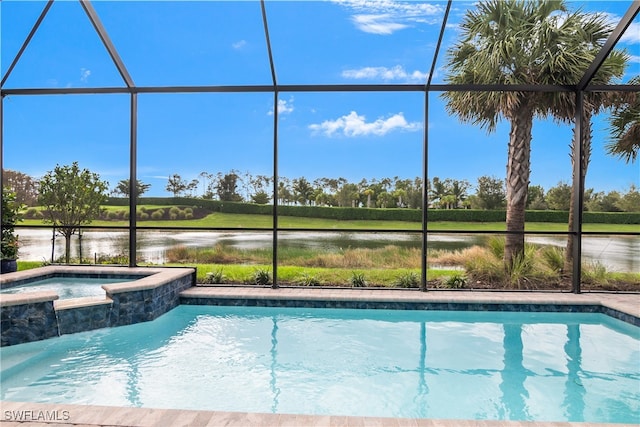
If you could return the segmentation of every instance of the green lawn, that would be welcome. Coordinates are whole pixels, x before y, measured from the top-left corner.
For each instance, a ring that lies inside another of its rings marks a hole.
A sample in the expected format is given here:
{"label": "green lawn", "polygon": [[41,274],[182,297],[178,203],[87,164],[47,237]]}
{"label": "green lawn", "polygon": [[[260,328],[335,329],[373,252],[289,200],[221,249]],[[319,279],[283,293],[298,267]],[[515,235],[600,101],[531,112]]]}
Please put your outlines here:
{"label": "green lawn", "polygon": [[[201,219],[168,221],[158,221],[150,220],[137,222],[137,226],[154,227],[197,227],[220,228],[271,228],[273,224],[272,216],[266,215],[217,213],[213,213]],[[338,220],[314,218],[279,216],[279,228],[346,229],[380,229],[421,230],[421,224],[417,222],[373,220]],[[504,231],[506,227],[504,222],[477,223],[473,222],[428,222],[429,231],[453,230],[466,231]],[[637,232],[640,227],[636,224],[583,224],[583,231],[592,232]],[[562,232],[567,231],[567,224],[561,223],[544,223],[528,222],[525,227],[526,231],[543,231]],[[128,227],[128,221],[93,221],[92,225],[103,226],[115,226]],[[44,223],[40,220],[25,219],[21,225],[40,225]],[[108,210],[117,210],[112,207]],[[122,206],[117,208],[122,210]]]}

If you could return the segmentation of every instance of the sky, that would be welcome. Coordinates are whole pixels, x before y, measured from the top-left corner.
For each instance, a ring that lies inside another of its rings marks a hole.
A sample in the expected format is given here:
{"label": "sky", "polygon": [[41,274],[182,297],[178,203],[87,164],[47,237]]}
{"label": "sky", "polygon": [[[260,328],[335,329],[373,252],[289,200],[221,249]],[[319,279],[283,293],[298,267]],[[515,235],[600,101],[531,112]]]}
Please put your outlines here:
{"label": "sky", "polygon": [[[425,84],[447,2],[382,0],[266,1],[265,5],[277,84]],[[258,1],[93,1],[93,5],[136,86],[272,85],[272,78],[260,6]],[[351,181],[387,177],[414,178],[421,175],[425,97],[421,92],[280,92],[278,99],[278,170],[280,177],[309,179],[343,177]],[[152,185],[146,196],[167,196],[167,178],[176,173],[186,180],[200,179],[203,172],[214,174],[233,170],[271,176],[274,166],[274,93],[260,93],[142,94],[138,96],[137,162],[138,180]],[[57,166],[78,161],[80,166],[96,172],[113,187],[129,175],[130,97],[125,94],[8,96],[3,100],[3,167],[39,177]],[[56,1],[2,88],[122,87],[126,86],[78,1]],[[509,122],[502,120],[492,135],[447,113],[440,93],[429,94],[428,142],[428,177],[466,179],[474,186],[481,175],[505,178]],[[573,126],[536,119],[533,128],[530,182],[548,189],[560,182],[572,182],[569,152]],[[629,164],[606,155],[607,124],[604,113],[594,118],[592,158],[585,185],[600,191],[627,191],[631,185],[640,186],[640,163]],[[44,1],[1,1],[1,69],[3,77],[44,6]],[[458,22],[474,2],[454,1],[432,83],[444,83],[446,53],[459,37]],[[627,49],[630,59],[622,84],[640,73],[640,17],[636,17],[617,47]],[[627,10],[631,1],[568,2],[569,8],[602,12],[614,24]]]}

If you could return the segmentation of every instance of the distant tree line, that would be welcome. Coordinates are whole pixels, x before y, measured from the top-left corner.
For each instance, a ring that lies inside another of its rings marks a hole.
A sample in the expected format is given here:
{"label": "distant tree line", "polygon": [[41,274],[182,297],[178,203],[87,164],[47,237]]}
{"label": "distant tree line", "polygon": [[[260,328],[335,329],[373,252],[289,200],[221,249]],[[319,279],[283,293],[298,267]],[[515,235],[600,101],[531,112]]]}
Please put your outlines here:
{"label": "distant tree line", "polygon": [[[422,179],[386,178],[363,179],[358,182],[350,182],[344,178],[320,178],[310,181],[304,177],[294,178],[281,177],[278,182],[278,201],[281,205],[387,208],[422,208]],[[273,180],[272,176],[258,175],[232,170],[226,173],[209,174],[204,172],[199,175],[200,179],[186,180],[176,173],[169,177],[165,189],[175,197],[197,197],[210,200],[267,204],[272,202]],[[506,208],[506,189],[504,180],[491,176],[480,176],[473,186],[469,181],[435,177],[427,181],[429,207],[436,209],[474,209],[497,210]],[[633,183],[626,192],[613,191],[605,192],[590,188],[585,191],[584,200],[585,211],[602,212],[640,212],[640,191]],[[571,184],[561,182],[545,191],[541,185],[529,185],[526,206],[528,210],[551,210],[568,211],[571,198]],[[16,202],[29,206],[38,205],[39,181],[21,172],[3,169],[3,183],[16,194]],[[118,181],[109,194],[116,197],[129,197],[129,179]],[[137,180],[137,193],[139,198],[150,189],[151,185]]]}
{"label": "distant tree line", "polygon": [[[422,204],[422,179],[386,178],[363,179],[358,182],[350,182],[344,178],[319,178],[310,182],[305,177],[293,178],[281,177],[278,182],[278,203],[282,205],[357,207],[382,208],[420,208]],[[231,170],[226,173],[209,174],[204,172],[199,175],[201,179],[185,180],[177,173],[169,177],[165,189],[175,197],[198,197],[211,200],[267,204],[272,201],[272,177]],[[504,209],[506,205],[506,192],[504,180],[491,176],[480,176],[474,186],[469,181],[436,177],[426,182],[430,208],[445,209],[482,209],[489,210]],[[607,193],[590,188],[585,191],[585,211],[616,212],[640,212],[640,192],[633,183],[626,193],[613,191]],[[529,185],[526,209],[535,210],[568,210],[571,198],[571,186],[563,181],[545,191],[541,185]],[[17,202],[30,206],[37,205],[39,181],[19,171],[3,170],[3,183],[16,193]],[[118,181],[110,193],[117,197],[129,198],[129,179]],[[138,198],[148,191],[152,186],[137,180]]]}

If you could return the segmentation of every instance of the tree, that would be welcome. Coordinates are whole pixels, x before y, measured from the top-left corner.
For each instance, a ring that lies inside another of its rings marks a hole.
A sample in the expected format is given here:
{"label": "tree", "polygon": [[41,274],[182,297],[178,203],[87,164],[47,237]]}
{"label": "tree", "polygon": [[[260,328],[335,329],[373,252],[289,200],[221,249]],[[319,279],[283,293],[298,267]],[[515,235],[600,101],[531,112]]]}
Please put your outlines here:
{"label": "tree", "polygon": [[547,192],[546,197],[546,201],[549,209],[554,210],[566,211],[569,210],[572,196],[572,186],[564,182],[560,182],[554,187],[550,188]]}
{"label": "tree", "polygon": [[[22,220],[21,214],[23,209],[23,205],[17,201],[17,195],[10,187],[6,186],[2,188],[1,221],[1,241],[0,260],[15,261],[18,257],[18,237],[14,231],[16,223]],[[2,272],[4,272],[4,266]]]}
{"label": "tree", "polygon": [[[635,162],[640,150],[640,96],[638,91],[632,91],[624,94],[615,107],[609,120],[610,139],[606,146],[607,152],[611,155],[618,156],[628,163]],[[636,76],[630,80],[629,84],[634,85],[640,85],[640,76]]]}
{"label": "tree", "polygon": [[[450,84],[492,84],[505,85],[522,84],[527,85],[556,84],[568,64],[585,63],[582,58],[575,58],[572,50],[566,48],[571,45],[575,29],[581,29],[581,17],[574,14],[562,16],[566,9],[564,1],[539,0],[534,1],[514,0],[492,0],[476,4],[477,8],[466,13],[460,25],[461,40],[448,50],[446,82]],[[515,258],[524,254],[524,231],[526,203],[530,172],[530,159],[533,119],[536,115],[545,116],[548,112],[548,100],[545,93],[513,91],[457,91],[443,93],[448,111],[459,116],[461,121],[479,125],[489,132],[495,131],[499,119],[505,117],[510,123],[506,184],[507,213],[506,224],[507,233],[504,255],[505,267],[510,268]]]}
{"label": "tree", "polygon": [[545,193],[543,187],[539,185],[530,186],[530,185],[528,189],[527,202],[527,209],[538,210],[546,210],[548,206],[547,205],[545,199]]}
{"label": "tree", "polygon": [[430,193],[432,202],[435,205],[442,205],[441,200],[449,194],[449,183],[448,179],[442,180],[438,177],[434,177],[431,184],[431,189]]}
{"label": "tree", "polygon": [[338,206],[343,207],[357,207],[356,204],[359,200],[359,196],[358,185],[351,183],[344,183],[341,187],[336,194],[336,199]]}
{"label": "tree", "polygon": [[457,180],[453,179],[451,187],[451,194],[453,197],[453,208],[459,208],[466,199],[467,197],[467,192],[470,187],[470,183],[466,180]]}
{"label": "tree", "polygon": [[[574,135],[570,145],[570,154],[573,176],[568,208],[569,212],[568,221],[569,232],[573,231],[573,224],[576,213],[578,200],[575,196],[579,194],[584,198],[585,190],[584,185],[591,154],[592,131],[591,127],[592,117],[607,108],[615,107],[624,98],[608,92],[591,91],[583,94],[582,98],[581,123],[582,132],[578,134],[576,120],[578,102],[575,94],[568,92],[550,93],[546,94],[548,107],[556,120],[574,123]],[[613,29],[606,16],[602,14],[576,12],[570,16],[577,19],[564,21],[562,25],[566,32],[573,36],[568,38],[565,46],[567,53],[560,59],[568,60],[563,72],[557,75],[557,84],[570,84],[580,81],[589,64],[594,61],[607,40]],[[623,76],[629,56],[624,51],[612,50],[590,81],[591,84],[606,85]],[[574,235],[568,234],[565,252],[564,271],[571,271],[573,264],[573,251]],[[574,155],[576,144],[580,144],[582,158],[576,159]],[[580,177],[575,176],[575,162],[580,162]]]}
{"label": "tree", "polygon": [[205,171],[201,171],[198,176],[201,178],[202,186],[202,198],[205,199],[211,199],[213,195],[211,191],[210,190],[210,180],[215,176]]}
{"label": "tree", "polygon": [[632,184],[628,192],[623,195],[617,205],[620,210],[624,212],[640,212],[640,192],[636,186]]}
{"label": "tree", "polygon": [[[251,177],[250,182],[254,195],[261,193],[267,194],[271,192],[272,188],[271,184],[273,181],[270,176],[262,175],[256,175],[255,177]],[[266,204],[270,200],[271,196],[267,196],[268,198]]]}
{"label": "tree", "polygon": [[[119,181],[115,188],[112,190],[112,194],[117,195],[121,195],[126,198],[130,197],[130,190],[129,192],[130,180],[128,179],[124,179]],[[146,184],[139,180],[136,180],[136,188],[137,198],[143,195],[151,186],[151,184]]]}
{"label": "tree", "polygon": [[259,204],[268,204],[270,200],[270,196],[264,191],[261,190],[251,195],[251,199],[252,203]]}
{"label": "tree", "polygon": [[80,226],[91,223],[94,218],[98,217],[101,211],[101,205],[107,201],[108,182],[100,180],[100,176],[96,173],[91,172],[87,169],[80,169],[77,162],[73,162],[72,165],[56,166],[53,171],[48,171],[39,183],[39,204],[44,207],[44,221],[53,224],[59,234],[63,235],[65,239],[65,249],[66,263],[69,263],[70,255],[71,236],[77,232]]}
{"label": "tree", "polygon": [[601,211],[606,212],[620,212],[621,210],[619,207],[620,201],[621,203],[622,198],[619,192],[615,191],[611,191],[605,195],[603,195],[600,201]]}
{"label": "tree", "polygon": [[308,181],[304,177],[300,177],[302,178],[293,179],[293,189],[295,201],[304,205],[310,204],[312,200],[315,201],[314,193],[314,189]]}
{"label": "tree", "polygon": [[179,174],[174,174],[168,178],[168,182],[166,187],[166,191],[172,193],[174,197],[178,197],[180,194],[184,193],[187,189],[188,184],[185,179],[184,181]]}
{"label": "tree", "polygon": [[495,177],[487,176],[482,176],[477,179],[476,193],[474,200],[475,208],[491,210],[500,209],[504,208],[506,196],[504,181]]}
{"label": "tree", "polygon": [[195,197],[195,193],[196,193],[199,182],[197,179],[192,179],[187,185],[185,189],[185,190],[188,194],[189,197]]}
{"label": "tree", "polygon": [[293,199],[293,195],[290,189],[290,183],[289,179],[285,177],[281,177],[278,181],[278,199],[280,204],[289,204]]}
{"label": "tree", "polygon": [[16,203],[31,206],[35,205],[37,203],[38,191],[38,182],[28,175],[18,171],[8,170],[2,170],[2,176],[3,186],[8,187],[14,194],[15,192]]}
{"label": "tree", "polygon": [[386,191],[382,191],[378,196],[376,200],[376,206],[380,208],[387,208],[395,206],[396,201],[393,195]]}
{"label": "tree", "polygon": [[219,200],[223,201],[240,202],[243,200],[241,195],[237,193],[237,188],[239,177],[236,172],[232,170],[232,171],[224,175],[218,172],[218,177],[216,190]]}
{"label": "tree", "polygon": [[407,186],[406,202],[409,208],[417,209],[421,209],[423,201],[422,192],[422,180],[420,177],[416,177],[411,184]]}

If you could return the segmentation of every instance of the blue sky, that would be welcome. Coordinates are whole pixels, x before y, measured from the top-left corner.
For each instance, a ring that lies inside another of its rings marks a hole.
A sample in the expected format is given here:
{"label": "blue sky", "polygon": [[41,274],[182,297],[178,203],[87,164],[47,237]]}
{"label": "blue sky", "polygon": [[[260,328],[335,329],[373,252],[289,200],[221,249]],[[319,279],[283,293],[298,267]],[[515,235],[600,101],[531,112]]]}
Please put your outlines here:
{"label": "blue sky", "polygon": [[[336,1],[267,1],[266,8],[278,84],[424,83],[429,70],[446,3],[386,0],[340,0]],[[141,86],[200,85],[271,85],[271,76],[259,2],[97,1],[93,4],[136,85]],[[279,174],[289,178],[344,177],[351,181],[385,177],[413,178],[421,175],[424,94],[418,93],[279,93]],[[148,195],[164,196],[168,176],[178,172],[185,180],[198,179],[201,172],[248,171],[252,174],[271,175],[273,168],[273,93],[229,94],[139,94],[138,129],[138,178],[152,185]],[[60,95],[56,96],[9,96],[4,99],[4,166],[38,177],[58,165],[76,161],[99,174],[113,186],[128,175],[129,149],[129,95]],[[56,1],[8,80],[4,88],[53,87],[124,87],[123,81],[77,1]],[[438,93],[429,95],[429,177],[468,179],[473,185],[481,175],[505,176],[509,123],[504,120],[493,135],[448,115]],[[531,183],[547,188],[571,179],[569,147],[572,127],[537,120],[533,129]],[[607,125],[602,115],[594,120],[593,152],[586,185],[604,191],[626,191],[631,184],[640,185],[640,164],[628,164],[604,154]],[[45,3],[36,1],[1,1],[1,67],[3,76]],[[433,83],[443,83],[445,51],[458,38],[457,24],[472,2],[454,2]],[[619,44],[632,56],[623,82],[640,73],[640,21],[638,16]],[[613,23],[627,11],[630,1],[568,2],[570,8],[605,12]]]}

